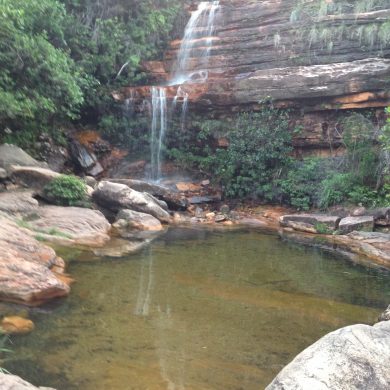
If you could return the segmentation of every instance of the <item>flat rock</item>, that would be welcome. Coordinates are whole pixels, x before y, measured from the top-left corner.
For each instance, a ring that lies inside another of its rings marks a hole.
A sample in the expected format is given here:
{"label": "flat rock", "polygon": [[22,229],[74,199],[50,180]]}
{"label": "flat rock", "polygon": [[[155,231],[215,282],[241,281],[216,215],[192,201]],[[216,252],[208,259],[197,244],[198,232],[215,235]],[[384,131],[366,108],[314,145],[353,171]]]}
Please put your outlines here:
{"label": "flat rock", "polygon": [[2,144],[0,147],[0,168],[4,168],[8,172],[9,167],[13,165],[25,166],[38,167],[47,167],[47,163],[37,161],[23,150],[15,145],[9,144]]}
{"label": "flat rock", "polygon": [[156,198],[145,192],[139,192],[132,189],[124,184],[114,183],[106,181],[101,181],[93,192],[93,197],[96,202],[102,206],[112,211],[116,212],[123,209],[127,209],[149,214],[160,220],[162,222],[168,223],[171,219],[169,213],[164,209]]}
{"label": "flat rock", "polygon": [[102,246],[110,239],[109,234],[111,225],[100,211],[76,207],[44,206],[38,209],[35,214],[36,218],[28,222],[29,226],[39,234],[42,234],[46,240],[64,245],[80,245],[94,247]]}
{"label": "flat rock", "polygon": [[290,215],[284,215],[279,218],[280,225],[286,227],[291,227],[296,230],[298,230],[315,233],[322,227],[327,230],[334,231],[337,229],[339,222],[341,218],[337,216],[326,215],[320,214],[294,214]]}
{"label": "flat rock", "polygon": [[68,285],[61,281],[59,277],[52,270],[62,271],[64,267],[64,261],[57,257],[54,250],[44,245],[31,236],[30,232],[20,228],[13,222],[7,218],[0,216],[0,300],[12,302],[21,303],[28,305],[35,305],[40,304],[54,298],[68,295],[70,289]]}
{"label": "flat rock", "polygon": [[374,220],[373,216],[350,216],[352,217],[347,217],[340,220],[339,227],[339,232],[342,234],[346,234],[351,232],[360,230],[367,231],[372,231],[374,227]]}
{"label": "flat rock", "polygon": [[328,334],[302,352],[289,364],[283,369],[265,390],[283,390],[287,389],[306,390],[325,390],[344,389],[348,390],[369,389],[388,389],[390,382],[390,321],[385,321],[372,326],[359,324],[342,328]]}
{"label": "flat rock", "polygon": [[0,371],[0,389],[3,390],[54,390],[56,389],[45,387],[37,387],[31,384],[19,377],[14,375],[2,373]]}
{"label": "flat rock", "polygon": [[50,182],[55,178],[60,176],[60,174],[49,169],[45,168],[36,167],[30,166],[16,166],[14,165],[9,168],[10,170],[12,179],[17,183],[26,187],[33,188],[33,189],[42,190],[44,186]]}
{"label": "flat rock", "polygon": [[39,205],[37,200],[33,196],[33,191],[10,191],[6,192],[0,193],[0,210],[8,214],[13,214],[11,215],[20,214],[20,215],[27,214],[33,212],[37,210]]}

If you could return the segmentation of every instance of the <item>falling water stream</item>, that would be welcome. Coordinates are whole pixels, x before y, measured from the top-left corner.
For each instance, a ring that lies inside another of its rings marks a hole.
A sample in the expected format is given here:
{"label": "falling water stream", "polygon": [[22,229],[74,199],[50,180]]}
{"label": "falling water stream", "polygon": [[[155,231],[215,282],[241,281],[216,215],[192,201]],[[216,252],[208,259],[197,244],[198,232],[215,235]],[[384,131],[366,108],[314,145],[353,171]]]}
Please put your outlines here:
{"label": "falling water stream", "polygon": [[[180,125],[182,130],[184,130],[188,105],[188,93],[184,92],[180,86],[181,84],[192,81],[203,82],[207,80],[208,74],[207,68],[209,56],[213,41],[214,25],[215,19],[219,5],[219,1],[214,1],[210,2],[201,2],[196,11],[194,11],[185,29],[184,36],[181,43],[168,85],[178,85],[177,92],[173,100],[170,112],[174,113],[179,101],[182,106],[180,117]],[[151,117],[152,115],[150,140],[151,148],[151,179],[158,182],[162,176],[161,164],[162,164],[163,144],[167,126],[168,108],[166,88],[163,86],[156,87],[154,86],[150,88],[151,96]]]}

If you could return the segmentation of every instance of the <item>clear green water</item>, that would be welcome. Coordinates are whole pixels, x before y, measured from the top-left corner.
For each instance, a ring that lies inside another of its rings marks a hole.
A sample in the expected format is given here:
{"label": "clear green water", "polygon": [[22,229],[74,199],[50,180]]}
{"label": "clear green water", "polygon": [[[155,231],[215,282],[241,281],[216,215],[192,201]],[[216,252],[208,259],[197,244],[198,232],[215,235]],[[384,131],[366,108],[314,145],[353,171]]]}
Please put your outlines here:
{"label": "clear green water", "polygon": [[355,265],[345,260],[310,249],[290,245],[270,236],[251,231],[213,232],[202,230],[173,229],[142,253],[117,260],[94,258],[85,253],[69,259],[69,271],[76,279],[71,296],[55,308],[35,311],[32,316],[37,329],[30,335],[14,339],[12,360],[6,365],[9,370],[36,384],[55,387],[60,390],[120,390],[124,389],[215,390],[261,389],[299,352],[327,332],[351,323],[373,323],[378,315],[390,301],[389,272]]}

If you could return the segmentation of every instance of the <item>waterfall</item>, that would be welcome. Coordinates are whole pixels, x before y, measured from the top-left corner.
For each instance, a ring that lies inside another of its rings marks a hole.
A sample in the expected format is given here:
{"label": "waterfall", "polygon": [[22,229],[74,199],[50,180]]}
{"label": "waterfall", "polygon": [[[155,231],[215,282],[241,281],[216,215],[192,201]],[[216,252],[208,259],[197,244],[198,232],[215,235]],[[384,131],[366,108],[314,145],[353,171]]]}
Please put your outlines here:
{"label": "waterfall", "polygon": [[[184,36],[179,49],[169,85],[175,85],[182,84],[186,82],[200,82],[205,81],[208,77],[208,73],[207,69],[209,56],[213,43],[214,23],[216,14],[219,7],[219,1],[203,1],[199,5],[197,10],[193,12],[189,21],[185,29]],[[166,87],[151,87],[151,113],[152,117],[150,142],[151,146],[151,179],[158,182],[161,178],[162,148],[165,134],[167,127],[167,98]],[[189,98],[188,94],[179,85],[176,95],[173,100],[170,112],[174,113],[177,103],[181,101],[182,107],[180,118],[181,129],[185,130],[185,124],[188,107]],[[192,64],[196,59],[196,68],[191,68]],[[131,105],[131,100],[126,104]]]}
{"label": "waterfall", "polygon": [[167,125],[167,109],[166,90],[162,87],[151,87],[152,107],[151,141],[151,179],[156,181],[161,178],[161,165],[162,147]]}
{"label": "waterfall", "polygon": [[[208,78],[207,69],[209,56],[213,41],[212,35],[214,31],[214,23],[216,14],[219,7],[219,1],[202,1],[199,5],[197,10],[193,12],[190,19],[185,28],[184,36],[181,43],[177,56],[176,62],[173,67],[174,71],[170,83],[171,85],[182,84],[193,79],[193,77],[197,77],[196,81],[202,80],[204,81]],[[198,65],[202,68],[191,71],[189,69],[191,60],[195,50],[197,50],[196,58],[200,60]]]}

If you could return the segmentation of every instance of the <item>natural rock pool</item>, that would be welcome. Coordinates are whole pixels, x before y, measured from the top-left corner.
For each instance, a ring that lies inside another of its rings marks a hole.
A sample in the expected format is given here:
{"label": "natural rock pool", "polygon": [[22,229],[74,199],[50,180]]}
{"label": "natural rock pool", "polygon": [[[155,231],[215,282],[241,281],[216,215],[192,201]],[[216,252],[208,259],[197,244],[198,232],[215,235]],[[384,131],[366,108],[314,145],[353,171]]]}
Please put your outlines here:
{"label": "natural rock pool", "polygon": [[37,328],[31,335],[14,338],[12,348],[15,352],[5,368],[35,384],[55,387],[59,390],[140,390],[144,389],[193,390],[215,390],[262,389],[299,352],[329,331],[353,323],[373,323],[390,301],[389,271],[354,264],[342,258],[282,242],[276,237],[253,231],[216,231],[173,228],[141,253],[118,260],[95,258],[88,253],[68,254],[68,270],[77,281],[73,286],[70,297],[54,308],[34,310],[32,316]]}

